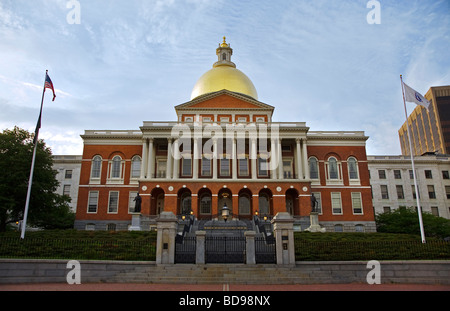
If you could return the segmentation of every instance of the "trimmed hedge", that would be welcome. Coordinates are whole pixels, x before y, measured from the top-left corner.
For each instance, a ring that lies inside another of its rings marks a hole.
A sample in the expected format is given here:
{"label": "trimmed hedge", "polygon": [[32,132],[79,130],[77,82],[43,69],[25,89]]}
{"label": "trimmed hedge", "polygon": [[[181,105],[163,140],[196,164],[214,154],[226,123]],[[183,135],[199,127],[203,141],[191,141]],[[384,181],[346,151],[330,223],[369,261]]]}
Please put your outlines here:
{"label": "trimmed hedge", "polygon": [[156,233],[152,232],[124,232],[120,233],[98,232],[88,232],[68,230],[44,231],[27,233],[23,241],[18,235],[10,233],[0,235],[0,258],[55,259],[101,260],[149,261],[154,261],[156,257]]}
{"label": "trimmed hedge", "polygon": [[364,260],[446,260],[450,259],[450,243],[441,240],[433,239],[429,239],[426,244],[422,244],[420,238],[414,235],[399,234],[361,233],[295,233],[295,253],[297,261],[331,261]]}

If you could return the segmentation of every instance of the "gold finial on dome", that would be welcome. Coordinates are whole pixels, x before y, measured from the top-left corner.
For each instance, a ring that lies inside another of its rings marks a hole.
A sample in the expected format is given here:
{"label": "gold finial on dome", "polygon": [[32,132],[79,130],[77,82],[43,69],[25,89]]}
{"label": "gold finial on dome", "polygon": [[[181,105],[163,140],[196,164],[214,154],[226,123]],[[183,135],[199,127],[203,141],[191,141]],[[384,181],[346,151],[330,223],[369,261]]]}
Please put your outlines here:
{"label": "gold finial on dome", "polygon": [[226,42],[226,38],[224,35],[223,39],[223,43],[219,46],[224,47],[229,47],[229,46]]}

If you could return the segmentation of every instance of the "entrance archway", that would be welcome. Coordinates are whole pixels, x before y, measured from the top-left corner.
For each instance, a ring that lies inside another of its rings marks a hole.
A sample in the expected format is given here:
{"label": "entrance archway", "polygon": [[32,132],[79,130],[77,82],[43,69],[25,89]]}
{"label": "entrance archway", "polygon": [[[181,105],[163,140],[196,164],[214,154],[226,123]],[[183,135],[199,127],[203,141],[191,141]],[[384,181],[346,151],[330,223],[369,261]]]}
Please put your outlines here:
{"label": "entrance archway", "polygon": [[211,191],[207,188],[202,188],[198,193],[198,212],[197,214],[199,219],[209,219],[211,218],[212,208],[212,196]]}
{"label": "entrance archway", "polygon": [[219,191],[218,196],[218,203],[217,210],[220,218],[221,214],[221,212],[225,204],[227,204],[226,205],[230,211],[230,215],[233,214],[233,210],[232,195],[231,191],[227,188],[223,188]]}
{"label": "entrance archway", "polygon": [[262,189],[259,193],[259,199],[258,203],[259,215],[263,216],[268,215],[272,215],[273,211],[272,204],[272,193],[270,190],[265,188],[266,189]]}
{"label": "entrance archway", "polygon": [[183,215],[189,215],[192,209],[191,204],[191,191],[187,188],[183,188],[178,191],[178,202],[177,213]]}
{"label": "entrance archway", "polygon": [[299,209],[299,202],[298,193],[296,189],[291,188],[287,190],[285,195],[286,199],[285,204],[286,202],[286,212],[288,212],[291,216],[298,215],[300,214]]}
{"label": "entrance archway", "polygon": [[165,193],[163,189],[159,188],[154,188],[151,193],[150,212],[151,215],[158,215],[162,212],[164,211],[164,205]]}
{"label": "entrance archway", "polygon": [[241,189],[238,195],[238,205],[239,203],[238,210],[239,218],[251,218],[252,212],[252,194],[250,190],[246,189]]}

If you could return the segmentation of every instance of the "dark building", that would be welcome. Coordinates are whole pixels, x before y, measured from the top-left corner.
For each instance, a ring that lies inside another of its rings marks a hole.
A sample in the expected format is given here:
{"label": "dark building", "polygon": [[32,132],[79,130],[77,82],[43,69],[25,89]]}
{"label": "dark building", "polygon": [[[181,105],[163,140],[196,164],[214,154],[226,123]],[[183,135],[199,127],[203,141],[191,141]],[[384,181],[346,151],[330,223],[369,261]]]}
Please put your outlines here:
{"label": "dark building", "polygon": [[[431,87],[425,95],[426,99],[432,102],[429,111],[422,106],[417,105],[408,118],[408,123],[410,127],[412,147],[414,155],[421,155],[430,152],[444,154],[450,154],[450,86],[441,86],[437,87]],[[406,121],[399,130],[399,135],[400,143],[403,155],[409,155],[410,153]]]}

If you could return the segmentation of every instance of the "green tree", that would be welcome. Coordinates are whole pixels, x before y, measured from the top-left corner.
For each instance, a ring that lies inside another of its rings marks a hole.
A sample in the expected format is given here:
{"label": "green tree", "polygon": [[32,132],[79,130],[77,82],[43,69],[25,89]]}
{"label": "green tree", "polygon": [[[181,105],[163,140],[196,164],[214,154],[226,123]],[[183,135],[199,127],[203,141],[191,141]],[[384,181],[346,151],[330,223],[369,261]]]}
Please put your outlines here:
{"label": "green tree", "polygon": [[[34,146],[33,141],[34,135],[25,130],[15,127],[11,130],[4,130],[0,135],[0,232],[5,231],[8,223],[15,222],[22,219],[25,205],[32,155]],[[27,224],[47,228],[64,228],[73,226],[74,215],[70,210],[68,204],[71,199],[67,196],[63,196],[55,193],[59,184],[55,177],[57,173],[52,167],[53,162],[50,148],[48,148],[43,140],[39,140],[37,149],[32,189],[31,193]]]}
{"label": "green tree", "polygon": [[[400,208],[391,212],[376,215],[375,219],[378,232],[395,233],[420,234],[420,230],[418,216],[417,212],[415,210],[406,208]],[[450,236],[450,220],[440,217],[435,216],[430,213],[422,213],[422,217],[425,234],[426,236],[444,238]]]}

